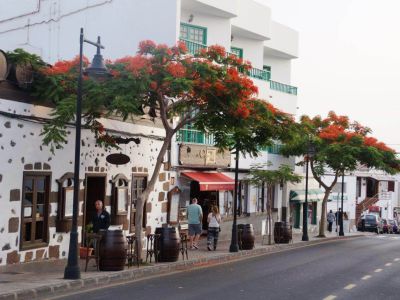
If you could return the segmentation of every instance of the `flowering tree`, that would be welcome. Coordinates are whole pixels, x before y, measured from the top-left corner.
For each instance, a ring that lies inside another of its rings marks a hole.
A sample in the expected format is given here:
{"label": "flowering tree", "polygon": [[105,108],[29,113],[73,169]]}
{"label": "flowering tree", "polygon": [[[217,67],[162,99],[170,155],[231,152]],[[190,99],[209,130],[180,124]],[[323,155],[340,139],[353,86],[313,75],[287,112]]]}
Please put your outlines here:
{"label": "flowering tree", "polygon": [[[161,119],[165,132],[164,142],[160,150],[150,179],[147,186],[136,203],[137,210],[135,224],[142,224],[143,214],[143,207],[154,187],[166,152],[174,135],[185,125],[191,123],[204,130],[215,132],[218,147],[234,149],[239,151],[256,154],[258,150],[257,145],[268,144],[284,130],[279,126],[291,123],[291,117],[275,109],[272,105],[254,98],[257,93],[257,88],[245,74],[251,68],[250,64],[233,55],[227,55],[223,47],[213,46],[202,50],[193,56],[187,54],[185,45],[180,43],[176,46],[157,45],[151,41],[144,41],[140,43],[137,55],[106,62],[113,78],[95,81],[88,77],[84,77],[83,114],[85,126],[93,131],[98,143],[106,147],[115,147],[115,137],[107,133],[99,118],[117,114],[125,119],[132,115],[144,114],[145,107],[151,116]],[[74,120],[78,65],[77,59],[70,61],[61,61],[50,67],[42,68],[33,90],[35,94],[55,105],[52,121],[43,127],[44,143],[50,145],[52,151],[67,142],[66,124]],[[142,230],[141,226],[136,226],[136,234],[140,250]]]}
{"label": "flowering tree", "polygon": [[[302,116],[299,124],[297,137],[283,147],[282,152],[287,155],[293,155],[305,157],[303,163],[308,158],[313,176],[324,189],[325,193],[322,204],[322,211],[319,232],[319,236],[325,237],[326,215],[327,201],[330,193],[337,181],[339,176],[346,172],[355,170],[358,164],[362,164],[368,167],[383,170],[391,174],[398,172],[400,169],[400,161],[396,158],[395,151],[376,139],[367,135],[372,131],[368,128],[363,126],[357,122],[351,122],[347,116],[339,116],[330,111],[327,118],[323,119],[319,116],[312,118],[306,116]],[[326,169],[330,169],[334,174],[334,180],[330,185],[324,182],[322,178]],[[308,146],[311,141],[315,147],[315,155],[308,157]]]}

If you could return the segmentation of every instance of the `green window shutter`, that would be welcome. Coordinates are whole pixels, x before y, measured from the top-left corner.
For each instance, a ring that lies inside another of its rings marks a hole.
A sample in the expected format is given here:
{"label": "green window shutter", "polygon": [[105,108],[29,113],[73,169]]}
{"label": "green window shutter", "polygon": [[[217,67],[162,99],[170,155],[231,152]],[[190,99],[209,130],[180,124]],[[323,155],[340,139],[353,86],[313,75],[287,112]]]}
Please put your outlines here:
{"label": "green window shutter", "polygon": [[271,78],[271,66],[265,65],[264,64],[263,69],[266,73],[267,71],[267,80],[269,81]]}
{"label": "green window shutter", "polygon": [[235,55],[240,58],[243,58],[243,50],[242,48],[232,47],[231,48],[231,53]]}
{"label": "green window shutter", "polygon": [[183,39],[205,45],[207,44],[207,28],[199,26],[192,25],[184,23],[180,23],[180,38]]}

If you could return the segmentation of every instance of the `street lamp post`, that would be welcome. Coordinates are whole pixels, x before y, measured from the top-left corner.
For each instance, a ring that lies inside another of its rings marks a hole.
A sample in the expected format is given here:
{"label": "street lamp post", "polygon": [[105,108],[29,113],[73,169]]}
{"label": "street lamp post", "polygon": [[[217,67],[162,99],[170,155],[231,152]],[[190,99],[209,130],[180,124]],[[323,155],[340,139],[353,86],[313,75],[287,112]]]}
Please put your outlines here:
{"label": "street lamp post", "polygon": [[237,220],[237,213],[238,191],[238,177],[239,157],[239,151],[237,147],[236,149],[235,164],[235,180],[234,191],[233,216],[232,233],[231,242],[229,250],[231,252],[238,252],[239,250],[238,241]]}
{"label": "street lamp post", "polygon": [[309,159],[313,156],[315,151],[314,146],[311,142],[309,142],[307,151],[306,164],[306,172],[305,193],[305,201],[303,204],[303,230],[302,241],[307,241],[309,240],[308,233],[308,184],[309,164]]}
{"label": "street lamp post", "polygon": [[344,188],[344,171],[343,169],[342,176],[341,194],[341,210],[338,216],[339,218],[339,224],[340,228],[339,232],[339,236],[344,236],[343,223],[343,206]]}
{"label": "street lamp post", "polygon": [[80,270],[78,262],[78,233],[77,228],[79,209],[79,190],[80,182],[79,178],[80,164],[81,125],[82,88],[83,66],[83,43],[85,42],[93,45],[97,47],[97,53],[94,58],[91,65],[86,69],[87,75],[97,78],[108,73],[104,65],[100,52],[100,48],[104,48],[100,43],[100,37],[98,37],[97,43],[84,39],[83,28],[80,28],[80,42],[79,65],[79,72],[77,93],[76,116],[76,127],[75,150],[74,173],[73,211],[72,222],[72,226],[70,236],[68,259],[67,265],[64,271],[64,279],[80,279]]}

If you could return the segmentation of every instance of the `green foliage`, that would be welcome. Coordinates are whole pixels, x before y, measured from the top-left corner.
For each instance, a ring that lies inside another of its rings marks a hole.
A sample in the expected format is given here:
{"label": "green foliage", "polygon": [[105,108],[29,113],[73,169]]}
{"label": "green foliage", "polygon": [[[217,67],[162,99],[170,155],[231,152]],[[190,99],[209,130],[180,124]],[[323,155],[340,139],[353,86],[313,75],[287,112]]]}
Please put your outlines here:
{"label": "green foliage", "polygon": [[34,54],[32,54],[20,48],[18,48],[13,51],[8,51],[7,53],[7,57],[10,61],[12,63],[16,65],[31,65],[34,70],[38,70],[43,67],[45,66],[45,64],[42,59],[38,56]]}
{"label": "green foliage", "polygon": [[290,182],[291,183],[296,183],[300,182],[302,177],[294,173],[293,169],[290,166],[283,164],[279,166],[279,169],[275,170],[264,169],[272,164],[268,163],[266,164],[261,164],[253,166],[250,171],[250,175],[251,177],[250,182],[254,183],[254,184],[258,185],[264,182],[269,186],[277,184]]}

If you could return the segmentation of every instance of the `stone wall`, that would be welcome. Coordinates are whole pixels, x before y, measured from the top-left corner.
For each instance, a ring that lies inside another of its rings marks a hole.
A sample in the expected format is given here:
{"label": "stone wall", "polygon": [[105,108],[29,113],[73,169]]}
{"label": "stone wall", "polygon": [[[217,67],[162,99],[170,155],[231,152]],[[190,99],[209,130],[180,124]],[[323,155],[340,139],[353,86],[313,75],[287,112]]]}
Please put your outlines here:
{"label": "stone wall", "polygon": [[[0,265],[52,258],[67,258],[69,239],[69,233],[56,232],[56,224],[58,205],[58,191],[59,187],[56,180],[61,178],[66,172],[73,172],[75,127],[68,127],[68,142],[63,149],[56,149],[54,156],[50,151],[49,147],[42,145],[42,124],[21,118],[12,118],[0,114],[0,205],[1,209],[0,224]],[[106,176],[106,209],[110,212],[111,185],[109,181],[114,176],[121,173],[131,180],[134,174],[147,174],[149,180],[162,144],[163,133],[161,129],[109,120],[105,128],[113,127],[113,134],[118,134],[118,129],[122,137],[130,137],[129,132],[142,134],[140,145],[133,143],[122,145],[120,150],[105,150],[97,146],[91,133],[86,130],[82,130],[80,178],[82,179],[79,210],[79,233],[81,233],[84,201],[84,188],[83,181],[86,174],[101,174]],[[49,220],[48,245],[42,248],[27,250],[20,250],[21,213],[22,189],[24,172],[49,172],[51,182],[49,204]],[[149,197],[147,205],[147,232],[154,231],[156,227],[166,222],[166,195],[169,189],[170,172],[162,168],[154,190]],[[0,111],[16,114],[35,115],[43,114],[45,108],[23,103],[0,99]],[[118,166],[107,163],[106,155],[120,151],[132,158],[128,164]],[[129,182],[129,197],[131,187]],[[129,222],[129,212],[127,217]]]}

